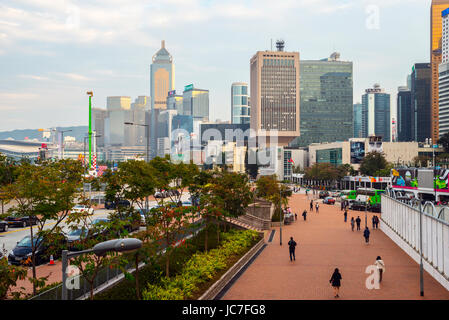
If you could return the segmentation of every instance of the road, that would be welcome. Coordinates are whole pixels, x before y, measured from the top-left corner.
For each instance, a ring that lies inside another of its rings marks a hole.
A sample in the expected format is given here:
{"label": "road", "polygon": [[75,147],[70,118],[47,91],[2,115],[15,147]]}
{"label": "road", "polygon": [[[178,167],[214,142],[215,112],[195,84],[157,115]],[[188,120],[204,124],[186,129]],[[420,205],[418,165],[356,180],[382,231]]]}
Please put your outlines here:
{"label": "road", "polygon": [[[30,227],[22,228],[21,226],[20,228],[10,227],[8,231],[0,233],[0,250],[4,247],[8,252],[13,249],[20,240],[26,236],[30,235]],[[96,209],[94,212],[93,218],[104,218],[108,216],[113,210],[100,209]],[[56,223],[53,219],[45,224],[44,229],[48,229],[52,227]],[[180,201],[187,201],[191,195],[188,194],[183,194]],[[149,201],[149,207],[157,205],[157,201]],[[68,231],[68,229],[63,221],[61,225],[63,227],[63,231]],[[33,230],[37,230],[37,226],[33,226]]]}

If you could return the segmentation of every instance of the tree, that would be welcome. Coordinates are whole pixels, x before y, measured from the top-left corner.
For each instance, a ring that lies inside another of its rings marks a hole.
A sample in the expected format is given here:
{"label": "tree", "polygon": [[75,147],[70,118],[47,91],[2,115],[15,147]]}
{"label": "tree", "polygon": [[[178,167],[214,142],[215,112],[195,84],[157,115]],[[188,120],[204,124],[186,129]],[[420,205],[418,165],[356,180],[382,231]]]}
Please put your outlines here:
{"label": "tree", "polygon": [[[80,162],[71,160],[63,160],[56,162],[44,162],[38,166],[32,165],[28,163],[22,163],[17,169],[17,178],[13,183],[4,187],[6,200],[14,200],[18,203],[16,207],[9,209],[9,212],[22,217],[30,216],[30,238],[35,240],[31,241],[32,250],[31,255],[33,291],[34,296],[36,293],[36,287],[43,283],[36,276],[36,253],[38,242],[46,240],[50,245],[50,254],[57,253],[63,244],[63,237],[60,224],[68,215],[75,204],[76,193],[82,184],[83,169]],[[37,231],[34,233],[31,221],[32,216],[38,217]],[[50,228],[44,230],[44,227],[50,219],[54,221]]]}
{"label": "tree", "polygon": [[357,173],[356,172],[352,165],[348,164],[343,164],[337,167],[337,171],[339,172],[339,177],[340,175],[342,179],[345,176],[349,176],[347,175],[353,176]]}
{"label": "tree", "polygon": [[[9,292],[12,287],[16,287],[18,280],[22,280],[26,279],[27,274],[27,270],[26,268],[10,265],[8,264],[8,260],[6,256],[6,252],[4,249],[4,256],[0,260],[0,300],[6,299]],[[20,292],[12,294],[16,297],[20,296]]]}
{"label": "tree", "polygon": [[[17,163],[12,159],[0,154],[0,188],[3,188],[2,187],[10,184],[15,180],[16,176],[16,169]],[[4,202],[6,201],[5,197],[1,191],[0,192],[0,200],[2,208],[1,214],[4,214]]]}
{"label": "tree", "polygon": [[418,167],[427,167],[427,164],[429,160],[430,162],[430,157],[422,155],[417,155],[419,156],[414,157],[412,161],[413,166]]}
{"label": "tree", "polygon": [[446,133],[442,136],[440,138],[437,142],[438,144],[442,145],[445,151],[445,153],[449,153],[449,132],[447,133]]}
{"label": "tree", "polygon": [[154,209],[154,214],[152,214],[150,218],[152,221],[148,227],[148,231],[151,235],[151,239],[156,239],[160,242],[158,244],[160,248],[166,247],[165,257],[166,259],[166,277],[170,277],[170,257],[175,244],[182,232],[186,230],[190,225],[189,220],[189,216],[191,213],[188,207],[175,207],[169,204]]}
{"label": "tree", "polygon": [[360,166],[360,172],[365,175],[371,176],[375,176],[378,171],[386,169],[388,165],[388,163],[383,153],[380,153],[375,151],[373,152],[367,153],[363,159]]}
{"label": "tree", "polygon": [[290,190],[284,185],[280,183],[277,179],[275,175],[271,176],[264,176],[259,178],[256,182],[257,189],[256,190],[256,197],[263,198],[271,202],[275,205],[275,212],[272,218],[274,220],[282,219],[282,216],[278,217],[282,205],[287,206],[288,204],[288,199],[292,194],[291,190]]}

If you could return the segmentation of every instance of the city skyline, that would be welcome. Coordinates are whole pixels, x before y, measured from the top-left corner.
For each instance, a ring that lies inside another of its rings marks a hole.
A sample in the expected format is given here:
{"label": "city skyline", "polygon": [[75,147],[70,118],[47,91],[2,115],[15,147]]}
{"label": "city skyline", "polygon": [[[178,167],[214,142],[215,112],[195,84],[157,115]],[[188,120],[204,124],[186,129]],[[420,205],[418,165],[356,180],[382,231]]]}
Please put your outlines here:
{"label": "city skyline", "polygon": [[[106,108],[106,96],[149,96],[149,70],[152,56],[160,47],[161,40],[166,40],[166,45],[177,64],[175,89],[180,90],[185,84],[194,83],[195,87],[206,88],[210,91],[211,119],[230,120],[230,88],[233,82],[249,82],[249,60],[255,51],[270,50],[270,42],[282,38],[286,43],[286,51],[299,51],[304,60],[314,60],[326,57],[334,51],[340,52],[345,60],[354,62],[354,102],[360,101],[364,89],[380,82],[392,99],[392,118],[395,111],[396,88],[403,84],[414,63],[429,62],[429,15],[430,1],[376,1],[375,7],[368,1],[286,1],[280,4],[274,4],[267,1],[225,2],[187,0],[154,1],[149,5],[142,1],[125,8],[125,1],[116,0],[114,9],[101,7],[105,1],[97,1],[88,6],[82,1],[66,1],[56,5],[50,1],[41,1],[37,4],[27,0],[5,1],[0,18],[1,67],[0,112],[7,115],[0,118],[0,127],[4,130],[72,125],[84,125],[87,121],[87,109],[86,90],[94,90],[93,107]],[[410,25],[408,17],[414,15],[422,16]],[[407,33],[395,26],[407,24]],[[397,15],[398,7],[408,14]]]}

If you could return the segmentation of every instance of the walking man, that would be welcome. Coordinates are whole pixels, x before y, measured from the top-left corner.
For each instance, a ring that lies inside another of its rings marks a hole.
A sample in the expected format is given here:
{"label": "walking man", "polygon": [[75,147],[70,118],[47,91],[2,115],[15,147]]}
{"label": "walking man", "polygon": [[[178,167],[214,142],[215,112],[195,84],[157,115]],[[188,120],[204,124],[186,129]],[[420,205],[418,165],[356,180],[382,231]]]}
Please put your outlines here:
{"label": "walking man", "polygon": [[376,217],[376,229],[378,229],[379,225],[379,218],[376,214],[375,219]]}
{"label": "walking man", "polygon": [[316,211],[318,214],[319,210],[319,205],[317,201],[316,206]]}
{"label": "walking man", "polygon": [[297,213],[293,214],[295,215],[295,221],[297,221]]}
{"label": "walking man", "polygon": [[347,213],[348,213],[346,209],[344,212],[344,222],[347,222]]}
{"label": "walking man", "polygon": [[304,219],[305,222],[306,220],[307,212],[305,209],[302,215]]}
{"label": "walking man", "polygon": [[351,219],[351,225],[352,231],[354,231],[355,221],[353,216]]}
{"label": "walking man", "polygon": [[369,227],[365,227],[365,229],[363,235],[365,239],[365,241],[368,245],[369,241],[370,232],[368,228]]}
{"label": "walking man", "polygon": [[361,230],[360,227],[361,220],[359,216],[358,216],[356,220],[355,219],[357,226],[357,231],[360,231]]}
{"label": "walking man", "polygon": [[376,217],[377,216],[373,215],[372,220],[372,229],[374,230],[376,227]]}
{"label": "walking man", "polygon": [[[291,237],[289,242],[288,243],[289,248],[290,260],[293,261],[294,260],[295,262],[295,248],[297,244],[293,239],[293,237]],[[292,259],[293,256],[293,260]]]}
{"label": "walking man", "polygon": [[313,212],[313,200],[311,200],[310,205],[310,211]]}

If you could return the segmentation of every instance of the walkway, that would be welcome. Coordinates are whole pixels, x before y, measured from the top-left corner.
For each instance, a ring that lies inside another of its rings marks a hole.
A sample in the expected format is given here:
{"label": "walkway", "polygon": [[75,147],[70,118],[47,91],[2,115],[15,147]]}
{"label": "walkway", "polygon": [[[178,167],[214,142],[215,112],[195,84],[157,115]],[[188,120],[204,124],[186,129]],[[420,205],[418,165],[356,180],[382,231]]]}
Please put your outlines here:
{"label": "walkway", "polygon": [[[303,221],[301,214],[304,209],[309,210],[309,201],[304,194],[295,194],[290,201],[292,211],[298,213],[298,221],[282,227],[283,245],[279,246],[279,228],[275,228],[276,232],[272,241],[234,284],[224,296],[222,300],[310,300],[335,299],[329,281],[331,274],[337,266],[340,270],[343,279],[339,299],[365,300],[376,299],[392,300],[409,299],[449,299],[449,293],[425,271],[424,281],[425,297],[421,298],[419,294],[419,266],[380,230],[371,230],[371,220],[372,214],[368,212],[368,225],[371,231],[370,244],[366,245],[361,231],[351,231],[350,222],[351,216],[360,216],[363,231],[365,212],[349,211],[346,224],[339,203],[334,206],[320,203],[319,213],[309,212],[307,221]],[[377,256],[381,256],[387,266],[380,290],[368,290],[365,286],[366,279],[369,275],[365,273],[366,266],[373,264]],[[296,252],[296,262],[290,262],[287,243],[291,235],[298,244]],[[265,240],[268,241],[269,233]]]}

